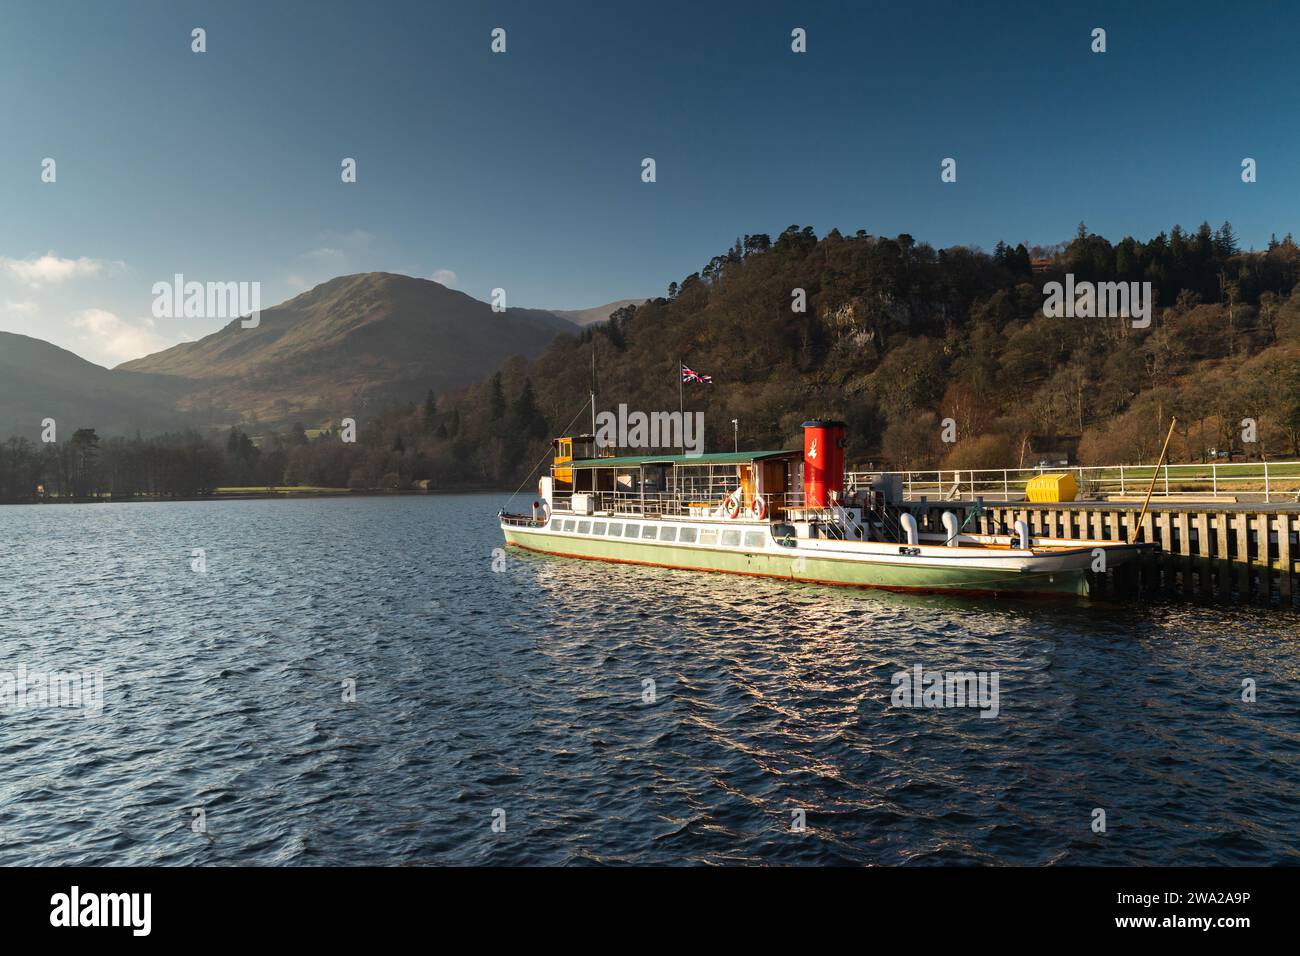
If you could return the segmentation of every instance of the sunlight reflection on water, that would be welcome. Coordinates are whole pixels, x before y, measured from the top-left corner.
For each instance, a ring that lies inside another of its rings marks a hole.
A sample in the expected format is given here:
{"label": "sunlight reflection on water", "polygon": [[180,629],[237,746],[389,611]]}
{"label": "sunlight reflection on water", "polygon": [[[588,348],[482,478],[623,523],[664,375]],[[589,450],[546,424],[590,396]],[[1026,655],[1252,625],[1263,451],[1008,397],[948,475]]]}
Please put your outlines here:
{"label": "sunlight reflection on water", "polygon": [[[1223,864],[1296,863],[1300,737],[1295,618],[1268,610],[954,599],[792,585],[774,581],[562,560],[509,549],[503,573],[492,573],[498,496],[459,496],[0,508],[5,571],[0,578],[0,671],[20,665],[105,672],[104,713],[82,718],[47,710],[0,713],[0,864],[285,863],[297,864],[613,862]],[[993,671],[1000,675],[1000,716],[983,720],[976,709],[892,709],[891,676],[920,662],[926,669]],[[1090,831],[1093,808],[1107,809],[1108,833]],[[1257,681],[1258,701],[1241,703],[1241,679]],[[190,570],[191,549],[206,550],[208,573]],[[193,807],[205,809],[207,834],[192,832]],[[807,832],[790,832],[794,810],[806,812]],[[491,831],[495,809],[505,810],[506,832]],[[355,681],[356,702],[341,699],[345,680]]]}

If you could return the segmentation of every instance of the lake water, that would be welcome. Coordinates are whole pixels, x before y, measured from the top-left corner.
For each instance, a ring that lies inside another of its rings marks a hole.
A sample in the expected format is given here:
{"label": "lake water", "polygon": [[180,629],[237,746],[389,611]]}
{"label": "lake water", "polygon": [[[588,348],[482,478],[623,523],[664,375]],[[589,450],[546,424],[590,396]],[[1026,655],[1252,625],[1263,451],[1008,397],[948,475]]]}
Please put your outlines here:
{"label": "lake water", "polygon": [[[915,863],[1210,864],[1300,863],[1300,628],[1295,617],[1263,609],[944,599],[791,585],[747,578],[561,560],[510,550],[493,571],[501,495],[0,508],[0,673],[78,672],[102,672],[102,710],[0,706],[0,864],[214,864]],[[892,675],[919,665],[928,670],[985,671],[998,677],[998,709],[891,707]],[[1242,702],[1242,680],[1254,680],[1258,699]],[[1106,832],[1092,832],[1095,809],[1105,810]]]}

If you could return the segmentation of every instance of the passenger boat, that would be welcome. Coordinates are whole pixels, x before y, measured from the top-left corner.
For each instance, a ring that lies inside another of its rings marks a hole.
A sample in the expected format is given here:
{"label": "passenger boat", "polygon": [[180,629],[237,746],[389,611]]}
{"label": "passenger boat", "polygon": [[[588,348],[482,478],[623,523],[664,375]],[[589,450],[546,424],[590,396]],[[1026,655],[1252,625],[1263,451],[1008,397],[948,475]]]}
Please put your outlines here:
{"label": "passenger boat", "polygon": [[505,542],[531,551],[572,558],[769,577],[816,584],[969,595],[1039,594],[1087,595],[1089,571],[1101,561],[1110,568],[1152,546],[1109,540],[1081,540],[1032,537],[1023,521],[1005,535],[965,533],[953,512],[944,513],[944,532],[923,532],[907,509],[896,481],[882,477],[867,487],[845,488],[843,421],[804,422],[804,449],[686,455],[596,456],[593,436],[556,438],[551,475],[540,480],[532,514],[499,513]]}

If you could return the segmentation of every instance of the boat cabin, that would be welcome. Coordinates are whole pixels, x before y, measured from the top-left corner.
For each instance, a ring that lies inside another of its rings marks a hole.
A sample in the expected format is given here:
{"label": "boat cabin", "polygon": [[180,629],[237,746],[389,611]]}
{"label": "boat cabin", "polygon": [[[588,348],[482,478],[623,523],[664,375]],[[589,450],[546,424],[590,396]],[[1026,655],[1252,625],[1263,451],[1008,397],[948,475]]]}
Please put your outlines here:
{"label": "boat cabin", "polygon": [[660,519],[687,518],[768,522],[784,536],[804,538],[832,537],[865,539],[873,533],[868,520],[881,527],[879,533],[898,539],[897,522],[884,510],[882,493],[862,489],[846,495],[844,461],[844,422],[816,420],[804,423],[804,448],[769,451],[593,456],[596,445],[591,435],[556,439],[552,475],[538,483],[543,505],[534,504],[534,519],[550,513],[595,516],[634,515]]}
{"label": "boat cabin", "polygon": [[721,508],[738,514],[774,516],[793,504],[792,495],[802,482],[802,452],[798,450],[718,453],[695,455],[656,455],[573,458],[563,461],[557,456],[552,472],[551,494],[543,493],[555,509],[591,514],[596,512],[707,516]]}

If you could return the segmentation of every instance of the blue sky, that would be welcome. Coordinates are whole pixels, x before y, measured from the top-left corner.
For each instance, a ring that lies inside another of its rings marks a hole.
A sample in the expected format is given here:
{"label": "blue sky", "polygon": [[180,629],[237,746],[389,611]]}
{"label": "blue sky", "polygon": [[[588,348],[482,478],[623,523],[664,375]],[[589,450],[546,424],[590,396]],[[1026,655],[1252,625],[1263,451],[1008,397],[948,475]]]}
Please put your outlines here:
{"label": "blue sky", "polygon": [[[1281,4],[965,4],[574,2],[30,2],[9,0],[0,40],[0,329],[38,336],[107,366],[215,330],[223,320],[151,319],[152,285],[179,272],[198,281],[261,281],[264,308],[335,275],[376,269],[434,277],[481,299],[502,286],[510,305],[574,309],[662,291],[748,232],[777,233],[790,224],[913,236],[936,245],[1061,242],[1081,220],[1110,239],[1230,219],[1246,247],[1295,229],[1300,180],[1293,68],[1300,13]],[[1258,160],[1258,183],[1240,182],[1242,157]],[[940,183],[942,158],[958,160],[958,182]],[[507,53],[489,52],[492,28],[507,29]],[[790,52],[792,28],[807,29],[808,53]],[[342,158],[358,160],[358,182],[340,182]],[[207,53],[190,52],[192,28],[207,29]],[[1092,28],[1107,29],[1107,53],[1090,52]],[[57,160],[57,183],[39,181],[44,157]],[[655,158],[658,182],[642,183],[640,161]]]}

